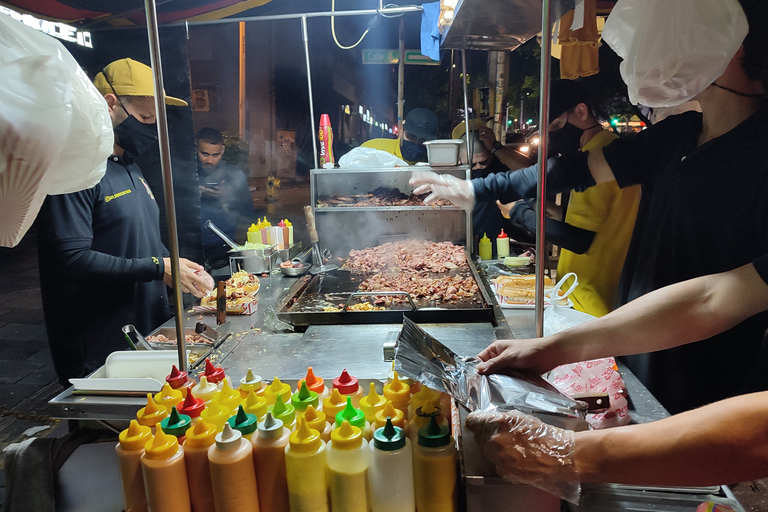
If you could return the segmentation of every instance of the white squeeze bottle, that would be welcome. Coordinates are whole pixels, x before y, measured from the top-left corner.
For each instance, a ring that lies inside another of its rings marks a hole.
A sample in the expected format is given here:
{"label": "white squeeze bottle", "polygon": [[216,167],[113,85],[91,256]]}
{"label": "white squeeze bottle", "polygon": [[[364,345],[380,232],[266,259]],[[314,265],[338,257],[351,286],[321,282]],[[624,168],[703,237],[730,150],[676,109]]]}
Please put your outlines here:
{"label": "white squeeze bottle", "polygon": [[373,436],[373,441],[369,443],[370,453],[370,462],[368,475],[371,512],[415,512],[415,499],[413,473],[413,463],[411,443],[401,428],[393,426],[391,418],[387,418],[385,426],[376,430]]}

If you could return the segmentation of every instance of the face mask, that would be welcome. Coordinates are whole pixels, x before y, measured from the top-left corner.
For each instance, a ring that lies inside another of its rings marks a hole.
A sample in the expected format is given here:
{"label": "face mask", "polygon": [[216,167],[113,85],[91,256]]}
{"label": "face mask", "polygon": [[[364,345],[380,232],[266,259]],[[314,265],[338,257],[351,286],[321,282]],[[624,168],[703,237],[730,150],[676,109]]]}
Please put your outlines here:
{"label": "face mask", "polygon": [[134,116],[130,115],[126,119],[114,128],[115,141],[125,152],[129,156],[133,158],[137,158],[153,145],[157,141],[158,137],[156,124],[146,124],[139,122]]}
{"label": "face mask", "polygon": [[401,140],[401,153],[404,159],[410,162],[414,162],[427,161],[427,151],[424,145],[410,141],[406,139]]}
{"label": "face mask", "polygon": [[561,129],[549,133],[550,151],[553,155],[558,153],[562,155],[572,153],[580,148],[580,143],[584,130],[577,127],[570,123],[566,122]]}

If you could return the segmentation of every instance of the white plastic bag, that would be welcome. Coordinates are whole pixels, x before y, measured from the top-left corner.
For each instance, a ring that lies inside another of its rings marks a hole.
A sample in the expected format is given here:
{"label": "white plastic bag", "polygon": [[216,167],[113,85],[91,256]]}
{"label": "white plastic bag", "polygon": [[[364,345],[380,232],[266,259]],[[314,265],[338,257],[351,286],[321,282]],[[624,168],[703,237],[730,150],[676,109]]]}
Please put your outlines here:
{"label": "white plastic bag", "polygon": [[0,246],[13,247],[18,243],[33,221],[46,195],[73,192],[95,186],[103,176],[113,145],[113,130],[106,103],[74,59],[59,41],[6,16],[0,16]]}
{"label": "white plastic bag", "polygon": [[338,162],[340,167],[367,168],[401,167],[409,167],[408,163],[387,152],[373,148],[357,147],[341,157]]}
{"label": "white plastic bag", "polygon": [[[595,318],[594,316],[573,309],[569,307],[559,306],[557,300],[550,300],[552,305],[544,312],[543,331],[544,336],[548,336],[557,333]],[[578,279],[575,273],[568,273],[559,280],[550,292],[550,297],[558,297],[561,299],[567,298],[578,285]],[[559,291],[564,284],[570,277],[574,278],[572,284],[566,292],[559,296]]]}
{"label": "white plastic bag", "polygon": [[619,0],[608,17],[602,35],[607,44],[624,60],[620,65],[620,72],[628,87],[630,103],[652,107],[667,107],[679,105],[693,98],[721,76],[748,33],[746,16],[737,0]]}

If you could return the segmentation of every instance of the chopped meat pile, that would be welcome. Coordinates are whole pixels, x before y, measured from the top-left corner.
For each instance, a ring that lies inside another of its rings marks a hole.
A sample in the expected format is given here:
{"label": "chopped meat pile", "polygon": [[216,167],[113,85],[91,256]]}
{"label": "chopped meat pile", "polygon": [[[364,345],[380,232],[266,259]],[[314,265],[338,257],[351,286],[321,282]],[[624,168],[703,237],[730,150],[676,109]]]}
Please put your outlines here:
{"label": "chopped meat pile", "polygon": [[[210,344],[213,342],[208,338],[199,334],[193,334],[189,333],[185,335],[185,342],[189,344],[191,343],[198,344]],[[154,343],[176,343],[176,339],[169,338],[161,334],[156,335],[151,335],[146,337],[147,341]]]}
{"label": "chopped meat pile", "polygon": [[375,247],[358,250],[351,250],[350,255],[343,268],[361,273],[370,273],[385,270],[444,272],[458,268],[467,268],[467,264],[464,247],[454,245],[450,242],[442,242],[438,243],[426,241],[407,240],[400,242],[391,242]]}
{"label": "chopped meat pile", "polygon": [[[366,291],[401,291],[409,293],[413,299],[420,299],[451,302],[463,299],[472,298],[479,290],[473,277],[461,276],[429,277],[410,272],[390,271],[382,274],[378,274],[368,278],[360,285],[360,289]],[[381,296],[375,298],[374,303],[378,304],[385,303],[392,296]],[[399,303],[408,300],[403,297],[395,297],[394,301]]]}
{"label": "chopped meat pile", "polygon": [[[423,200],[426,196],[418,196],[413,194],[407,195],[403,193],[397,188],[391,189],[384,187],[379,187],[368,194],[362,194],[346,196],[331,195],[318,197],[317,207],[366,207],[389,206],[423,206]],[[448,200],[440,199],[432,205],[435,206],[454,206]]]}

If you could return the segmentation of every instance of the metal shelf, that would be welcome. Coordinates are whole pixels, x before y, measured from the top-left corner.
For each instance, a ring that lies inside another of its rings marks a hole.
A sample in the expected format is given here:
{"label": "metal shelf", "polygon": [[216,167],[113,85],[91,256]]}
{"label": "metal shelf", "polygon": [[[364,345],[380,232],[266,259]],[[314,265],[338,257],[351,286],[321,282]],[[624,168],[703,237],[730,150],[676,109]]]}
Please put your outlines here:
{"label": "metal shelf", "polygon": [[315,214],[326,213],[351,212],[394,211],[396,212],[407,211],[461,211],[462,208],[455,206],[376,206],[333,207],[315,206]]}

